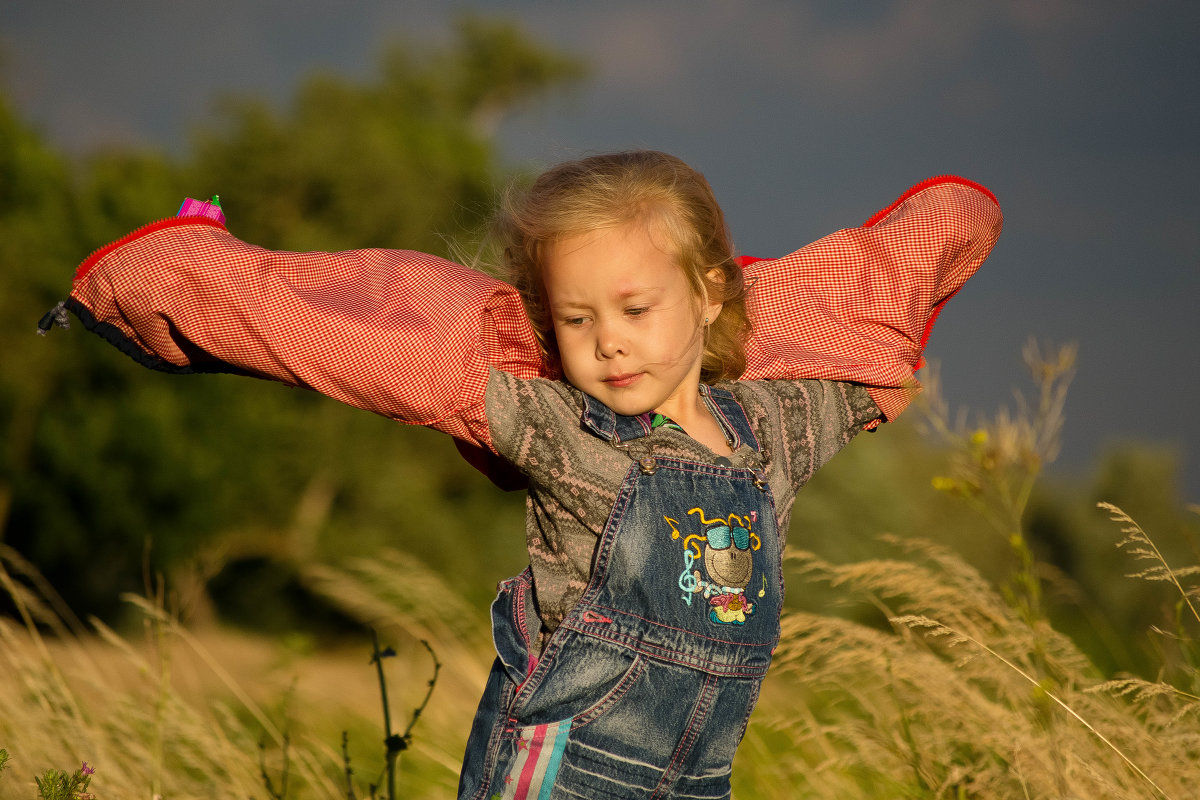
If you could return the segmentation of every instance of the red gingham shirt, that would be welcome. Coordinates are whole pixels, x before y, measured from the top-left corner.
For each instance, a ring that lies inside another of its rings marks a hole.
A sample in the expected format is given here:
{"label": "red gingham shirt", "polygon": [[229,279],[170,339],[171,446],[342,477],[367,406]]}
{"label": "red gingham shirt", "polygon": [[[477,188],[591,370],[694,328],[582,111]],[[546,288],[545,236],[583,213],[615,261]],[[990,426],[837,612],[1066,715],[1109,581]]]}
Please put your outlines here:
{"label": "red gingham shirt", "polygon": [[1002,214],[993,194],[981,185],[952,176],[939,176],[916,185],[861,226],[838,231],[776,260],[744,260],[753,330],[747,349],[747,369],[742,378],[819,378],[857,382],[868,386],[873,399],[888,420],[897,417],[920,388],[912,373],[922,365],[922,353],[939,311],[984,262],[1001,232]]}
{"label": "red gingham shirt", "polygon": [[[296,253],[271,251],[236,240],[222,225],[204,217],[182,217],[151,224],[95,252],[79,266],[68,306],[89,327],[147,366],[173,371],[233,371],[313,389],[348,404],[408,423],[426,425],[451,434],[469,447],[492,448],[483,400],[490,367],[526,378],[546,375],[534,335],[516,291],[510,285],[463,266],[424,253],[396,250]],[[775,261],[745,259],[752,330],[745,378],[820,378],[864,383],[886,418],[896,418],[919,387],[913,375],[936,313],[982,263],[999,235],[1002,217],[994,197],[983,186],[949,175],[919,183],[860,227],[840,230]]]}

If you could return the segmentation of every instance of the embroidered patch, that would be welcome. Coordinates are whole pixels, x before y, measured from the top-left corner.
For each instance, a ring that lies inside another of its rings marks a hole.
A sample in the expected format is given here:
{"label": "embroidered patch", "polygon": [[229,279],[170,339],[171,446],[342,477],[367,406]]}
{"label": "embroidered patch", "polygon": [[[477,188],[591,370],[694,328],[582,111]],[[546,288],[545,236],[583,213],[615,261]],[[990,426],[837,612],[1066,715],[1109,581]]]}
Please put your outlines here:
{"label": "embroidered patch", "polygon": [[[682,598],[690,607],[695,594],[707,600],[709,620],[719,624],[742,625],[753,614],[757,604],[750,601],[747,591],[753,575],[753,552],[761,548],[761,539],[751,530],[758,512],[745,516],[735,514],[709,519],[699,507],[688,510],[687,515],[697,514],[702,532],[685,535],[680,531],[678,520],[664,516],[671,529],[673,539],[682,539],[684,567],[678,579],[678,586],[683,592]],[[764,575],[763,586],[757,597],[765,596],[766,584]]]}
{"label": "embroidered patch", "polygon": [[492,796],[501,800],[545,800],[549,797],[557,776],[571,726],[570,719],[557,723],[534,726],[521,731],[516,744],[517,754],[505,778],[503,792]]}

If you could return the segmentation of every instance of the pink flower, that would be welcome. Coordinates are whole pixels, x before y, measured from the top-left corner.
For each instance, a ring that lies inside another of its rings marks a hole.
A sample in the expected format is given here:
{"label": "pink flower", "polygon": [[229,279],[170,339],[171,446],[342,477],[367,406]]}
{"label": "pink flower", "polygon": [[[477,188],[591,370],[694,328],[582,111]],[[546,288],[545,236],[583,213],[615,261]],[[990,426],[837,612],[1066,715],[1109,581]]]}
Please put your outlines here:
{"label": "pink flower", "polygon": [[713,607],[712,612],[715,616],[716,620],[727,623],[731,622],[740,624],[745,622],[746,615],[752,613],[754,607],[741,593],[726,593],[712,597],[708,600]]}
{"label": "pink flower", "polygon": [[710,604],[714,606],[719,607],[724,611],[738,611],[744,609],[749,610],[750,604],[746,602],[741,594],[733,593],[727,593],[710,597]]}
{"label": "pink flower", "polygon": [[95,769],[89,765],[86,761],[83,761],[80,771],[83,775],[89,775],[87,776],[94,775]]}

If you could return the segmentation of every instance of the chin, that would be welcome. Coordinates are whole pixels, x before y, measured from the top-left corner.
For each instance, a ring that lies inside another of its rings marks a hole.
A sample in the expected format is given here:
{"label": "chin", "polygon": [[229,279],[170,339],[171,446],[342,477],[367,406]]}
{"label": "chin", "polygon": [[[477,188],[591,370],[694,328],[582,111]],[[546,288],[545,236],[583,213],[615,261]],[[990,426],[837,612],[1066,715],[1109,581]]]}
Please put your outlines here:
{"label": "chin", "polygon": [[619,415],[626,416],[635,416],[654,410],[654,404],[638,398],[629,396],[622,396],[620,392],[615,391],[607,387],[601,387],[594,396]]}
{"label": "chin", "polygon": [[616,413],[623,416],[635,416],[652,411],[654,406],[649,406],[632,402],[628,402],[610,401],[599,398]]}

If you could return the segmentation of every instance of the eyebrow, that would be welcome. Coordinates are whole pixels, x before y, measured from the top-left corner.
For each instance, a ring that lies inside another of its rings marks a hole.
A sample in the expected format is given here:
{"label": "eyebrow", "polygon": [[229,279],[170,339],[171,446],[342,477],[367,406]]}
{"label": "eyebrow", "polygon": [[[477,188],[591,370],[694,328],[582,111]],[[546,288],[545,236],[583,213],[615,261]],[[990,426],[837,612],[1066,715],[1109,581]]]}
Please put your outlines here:
{"label": "eyebrow", "polygon": [[623,299],[652,293],[658,291],[662,291],[662,287],[656,286],[645,286],[623,290],[618,292],[618,296]]}
{"label": "eyebrow", "polygon": [[[662,291],[662,287],[656,286],[643,286],[619,291],[615,294],[619,301],[625,302],[631,299],[639,298],[654,294]],[[591,308],[590,304],[570,298],[566,298],[562,301],[549,303],[553,310]]]}

